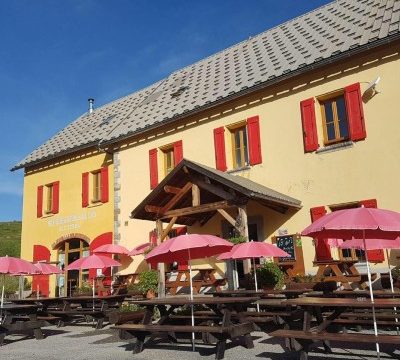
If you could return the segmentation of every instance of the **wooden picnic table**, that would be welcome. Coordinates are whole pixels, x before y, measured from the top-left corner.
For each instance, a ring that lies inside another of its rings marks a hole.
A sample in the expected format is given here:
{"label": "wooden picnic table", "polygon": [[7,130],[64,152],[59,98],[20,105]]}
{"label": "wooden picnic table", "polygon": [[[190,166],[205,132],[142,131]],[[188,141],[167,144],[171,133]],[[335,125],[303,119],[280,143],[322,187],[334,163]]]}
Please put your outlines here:
{"label": "wooden picnic table", "polygon": [[[333,292],[333,295],[337,297],[346,297],[355,298],[362,297],[369,298],[370,294],[369,290],[337,290]],[[391,290],[373,290],[374,299],[375,298],[400,298],[400,290],[395,290],[392,294]]]}
{"label": "wooden picnic table", "polygon": [[272,290],[265,290],[267,289],[255,291],[257,290],[236,289],[238,290],[231,290],[215,291],[211,293],[213,296],[220,297],[224,297],[247,296],[257,296],[261,298],[293,298],[299,297],[299,296],[312,291],[312,289],[294,289]]}
{"label": "wooden picnic table", "polygon": [[12,299],[11,302],[16,304],[25,305],[23,304],[33,305],[37,305],[39,310],[46,313],[48,308],[55,308],[62,307],[64,303],[63,302],[64,297],[31,297],[33,298],[17,299]]}
{"label": "wooden picnic table", "polygon": [[314,261],[314,266],[318,266],[318,270],[316,276],[317,278],[324,279],[324,281],[334,281],[344,283],[357,282],[361,282],[361,276],[357,269],[354,265],[358,262],[354,260],[329,260],[325,261]]}
{"label": "wooden picnic table", "polygon": [[75,318],[85,318],[88,322],[92,319],[96,320],[96,329],[102,329],[103,323],[111,311],[119,307],[123,302],[126,295],[112,295],[108,296],[88,296],[66,297],[61,298],[62,300],[62,307],[55,309],[47,308],[47,314],[60,317],[58,324],[59,327],[64,326],[66,322],[70,322]]}
{"label": "wooden picnic table", "polygon": [[[355,318],[368,316],[368,312],[360,313],[355,310],[365,309],[369,311],[373,306],[377,309],[386,309],[391,311],[395,308],[400,306],[400,299],[381,298],[377,299],[373,303],[368,299],[359,300],[352,298],[337,298],[304,297],[285,301],[287,305],[300,307],[303,311],[303,330],[286,329],[273,331],[270,336],[282,337],[291,340],[285,344],[292,350],[300,351],[300,359],[304,360],[308,360],[308,352],[312,344],[316,341],[322,341],[324,347],[327,352],[331,352],[329,341],[342,341],[356,343],[377,343],[400,344],[400,336],[396,335],[378,335],[361,333],[333,332],[331,325],[341,322],[340,316],[347,311],[351,312]],[[350,320],[350,322],[356,324],[357,320]],[[312,321],[317,321],[314,327]],[[372,321],[368,323],[372,326]]]}
{"label": "wooden picnic table", "polygon": [[[203,341],[206,343],[216,342],[216,359],[222,359],[224,356],[226,343],[227,339],[239,338],[246,347],[250,348],[254,347],[252,339],[250,335],[254,328],[252,322],[245,321],[245,317],[240,315],[246,312],[248,306],[259,298],[255,297],[231,297],[227,298],[217,297],[196,297],[192,300],[184,297],[169,297],[131,302],[146,308],[143,320],[141,324],[125,324],[114,327],[119,330],[121,338],[125,337],[122,333],[127,332],[131,335],[137,338],[134,353],[140,353],[143,349],[146,336],[151,335],[153,338],[157,333],[166,334],[170,340],[177,341],[177,336],[182,333],[201,333]],[[209,311],[199,313],[195,312],[195,324],[193,327],[190,322],[190,315],[179,316],[173,312],[177,309],[193,305],[201,305]],[[155,308],[158,308],[160,312],[160,319],[155,323],[152,322],[152,316]],[[184,325],[181,324],[185,321]]]}
{"label": "wooden picnic table", "polygon": [[33,331],[33,334],[37,340],[43,339],[43,334],[40,328],[45,325],[44,321],[37,319],[37,312],[38,306],[30,304],[20,305],[12,303],[10,304],[4,304],[0,309],[1,318],[0,325],[0,346],[3,344],[5,336],[12,333],[22,333],[28,331]]}
{"label": "wooden picnic table", "polygon": [[[220,291],[221,287],[226,283],[226,279],[218,279],[215,277],[216,271],[214,268],[197,268],[192,270],[192,280],[193,292],[198,295],[203,287],[215,287],[216,291]],[[172,295],[176,295],[178,288],[183,287],[190,287],[190,272],[188,268],[183,270],[179,270],[168,272],[166,274],[166,288],[170,293]]]}

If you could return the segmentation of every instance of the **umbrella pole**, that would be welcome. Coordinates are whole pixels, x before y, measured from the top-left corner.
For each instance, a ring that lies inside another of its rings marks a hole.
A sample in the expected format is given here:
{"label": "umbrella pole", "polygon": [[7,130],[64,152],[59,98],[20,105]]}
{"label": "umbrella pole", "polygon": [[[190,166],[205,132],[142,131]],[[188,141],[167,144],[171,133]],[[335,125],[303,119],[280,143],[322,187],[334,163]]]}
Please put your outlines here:
{"label": "umbrella pole", "polygon": [[[392,276],[389,260],[389,252],[387,248],[386,250],[386,256],[388,264],[389,278],[390,278],[391,292],[394,293],[393,277]],[[397,310],[396,306],[395,308],[394,306],[395,316],[395,322],[398,323]],[[396,327],[397,333],[398,336],[399,334],[399,327]]]}
{"label": "umbrella pole", "polygon": [[93,276],[92,289],[92,297],[93,301],[92,306],[93,311],[94,311],[95,305],[95,279]]}
{"label": "umbrella pole", "polygon": [[[374,302],[374,298],[373,293],[371,275],[370,268],[368,258],[366,242],[365,237],[365,230],[363,230],[363,237],[364,249],[367,267],[368,280],[369,284],[370,292],[370,297],[372,305],[372,309],[374,326],[374,333],[376,337],[378,334],[376,318]],[[380,343],[376,342],[376,348],[377,356],[378,360],[380,359],[380,351],[379,344]]]}
{"label": "umbrella pole", "polygon": [[[190,249],[188,249],[188,257],[189,269],[190,287],[190,300],[193,300],[193,290],[192,275],[192,271],[190,259],[191,259],[190,253]],[[194,326],[194,313],[193,304],[191,304],[191,322],[193,328]],[[195,335],[193,331],[192,334],[192,350],[195,351]]]}
{"label": "umbrella pole", "polygon": [[[255,283],[255,289],[257,293],[258,291],[257,278],[256,269],[255,258],[253,258],[254,275]],[[260,311],[259,306],[258,300],[257,302],[257,312],[259,312]]]}

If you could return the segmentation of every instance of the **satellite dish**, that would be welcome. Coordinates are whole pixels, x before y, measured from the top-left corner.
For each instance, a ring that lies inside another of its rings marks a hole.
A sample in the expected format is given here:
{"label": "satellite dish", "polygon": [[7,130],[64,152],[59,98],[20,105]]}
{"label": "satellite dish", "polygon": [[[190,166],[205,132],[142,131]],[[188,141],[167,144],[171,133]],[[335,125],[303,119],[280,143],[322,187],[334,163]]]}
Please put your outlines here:
{"label": "satellite dish", "polygon": [[367,89],[366,88],[365,93],[371,90],[375,93],[379,93],[380,92],[376,90],[376,86],[379,82],[380,81],[380,77],[378,76],[373,82],[369,83],[369,85]]}

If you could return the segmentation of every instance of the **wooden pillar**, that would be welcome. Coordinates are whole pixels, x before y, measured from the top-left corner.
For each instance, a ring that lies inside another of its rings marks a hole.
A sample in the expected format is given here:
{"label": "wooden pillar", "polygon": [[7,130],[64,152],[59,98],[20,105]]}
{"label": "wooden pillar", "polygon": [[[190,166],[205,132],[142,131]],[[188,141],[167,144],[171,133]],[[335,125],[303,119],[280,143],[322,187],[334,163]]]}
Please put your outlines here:
{"label": "wooden pillar", "polygon": [[[239,230],[240,228],[240,235],[244,237],[249,241],[248,236],[248,225],[247,212],[246,205],[240,205],[242,206],[238,206],[238,214],[240,221]],[[251,269],[251,261],[252,260],[248,259],[247,260],[243,260],[244,273],[246,274],[250,273]]]}
{"label": "wooden pillar", "polygon": [[[165,264],[163,263],[159,263],[158,266],[159,276],[158,293],[158,297],[165,297]],[[161,220],[157,220],[156,222],[157,236],[157,242],[158,246],[163,240],[162,235],[163,237],[163,224]]]}

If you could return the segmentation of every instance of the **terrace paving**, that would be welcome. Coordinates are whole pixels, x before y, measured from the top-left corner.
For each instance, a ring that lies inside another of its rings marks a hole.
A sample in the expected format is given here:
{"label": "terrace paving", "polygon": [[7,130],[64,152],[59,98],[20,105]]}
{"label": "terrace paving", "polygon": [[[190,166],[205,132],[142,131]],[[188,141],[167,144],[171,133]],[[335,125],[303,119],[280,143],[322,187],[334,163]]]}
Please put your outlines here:
{"label": "terrace paving", "polygon": [[[0,359],[15,360],[29,359],[34,360],[82,360],[87,359],[106,360],[110,359],[127,360],[143,360],[158,359],[167,360],[172,359],[214,359],[213,347],[199,345],[196,352],[192,352],[189,344],[170,345],[166,344],[155,344],[136,355],[132,354],[134,339],[129,343],[118,338],[116,331],[106,327],[98,331],[85,325],[77,325],[58,328],[54,326],[44,328],[44,333],[48,336],[43,340],[39,341],[32,338],[23,338],[19,336],[7,336],[4,346],[0,348]],[[283,351],[281,340],[272,338],[262,332],[253,332],[254,349],[246,349],[242,347],[227,348],[224,358],[230,360],[257,359],[286,360],[299,359],[297,354]],[[352,345],[347,343],[342,346],[338,343],[333,346],[334,354],[324,354],[321,347],[309,354],[310,360],[343,359],[376,359],[375,344]],[[391,356],[390,352],[394,350],[394,346],[381,346],[382,359],[400,358],[400,351],[395,352],[395,357]]]}

